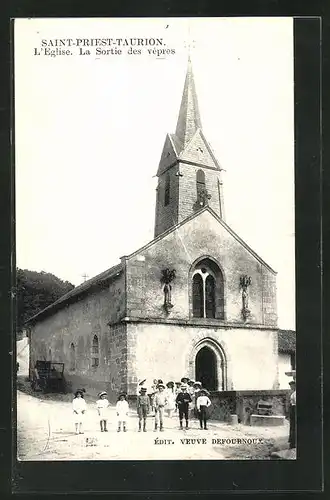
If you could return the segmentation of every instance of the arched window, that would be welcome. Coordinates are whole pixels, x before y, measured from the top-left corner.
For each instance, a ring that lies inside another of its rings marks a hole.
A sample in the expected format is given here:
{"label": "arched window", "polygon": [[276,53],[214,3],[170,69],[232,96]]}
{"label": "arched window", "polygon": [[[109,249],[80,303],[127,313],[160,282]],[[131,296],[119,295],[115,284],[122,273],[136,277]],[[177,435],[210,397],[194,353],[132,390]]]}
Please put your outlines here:
{"label": "arched window", "polygon": [[95,335],[94,335],[92,343],[92,349],[91,353],[92,363],[92,367],[98,367],[99,365],[99,341],[97,336]]}
{"label": "arched window", "polygon": [[197,195],[197,199],[199,199],[200,195],[201,192],[205,191],[205,175],[204,171],[200,169],[196,173],[196,185]]}
{"label": "arched window", "polygon": [[170,200],[170,178],[169,174],[167,174],[165,179],[165,183],[164,200],[164,206],[166,206],[169,204]]}
{"label": "arched window", "polygon": [[224,284],[222,272],[216,263],[207,258],[200,261],[193,270],[192,279],[192,311],[193,317],[206,318],[224,319]]}
{"label": "arched window", "polygon": [[193,277],[193,316],[196,317],[204,317],[204,313],[203,292],[203,280],[200,274],[196,273]]}
{"label": "arched window", "polygon": [[208,274],[205,280],[205,317],[210,318],[215,318],[215,278],[210,274]]}
{"label": "arched window", "polygon": [[52,353],[51,348],[49,348],[48,353],[48,360],[51,361],[52,359]]}
{"label": "arched window", "polygon": [[75,347],[73,343],[71,343],[70,346],[70,354],[69,352],[70,359],[70,363],[69,368],[71,371],[75,371],[76,367],[76,360],[75,351]]}

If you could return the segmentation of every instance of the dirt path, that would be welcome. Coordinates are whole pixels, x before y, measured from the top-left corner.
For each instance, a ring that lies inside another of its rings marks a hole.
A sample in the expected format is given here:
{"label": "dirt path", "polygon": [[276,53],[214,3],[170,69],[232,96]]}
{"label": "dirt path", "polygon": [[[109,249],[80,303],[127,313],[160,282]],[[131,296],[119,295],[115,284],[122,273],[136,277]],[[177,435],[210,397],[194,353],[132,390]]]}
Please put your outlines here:
{"label": "dirt path", "polygon": [[[135,411],[131,411],[128,420],[128,432],[117,433],[115,410],[112,406],[109,410],[109,433],[101,433],[98,426],[98,420],[94,404],[89,403],[84,428],[84,434],[76,436],[72,419],[71,401],[43,399],[18,391],[17,401],[18,431],[18,459],[23,460],[109,460],[188,459],[268,459],[276,441],[287,441],[288,426],[269,428],[246,427],[241,425],[233,426],[222,423],[209,422],[207,431],[201,430],[197,421],[192,421],[190,430],[184,431],[178,430],[178,417],[166,418],[164,432],[153,433],[154,418],[148,417],[147,433],[137,433],[137,417]],[[221,440],[243,438],[250,440],[245,445],[234,442],[225,442]],[[166,440],[166,444],[155,444],[157,437],[159,441]],[[255,443],[250,443],[254,437]]]}

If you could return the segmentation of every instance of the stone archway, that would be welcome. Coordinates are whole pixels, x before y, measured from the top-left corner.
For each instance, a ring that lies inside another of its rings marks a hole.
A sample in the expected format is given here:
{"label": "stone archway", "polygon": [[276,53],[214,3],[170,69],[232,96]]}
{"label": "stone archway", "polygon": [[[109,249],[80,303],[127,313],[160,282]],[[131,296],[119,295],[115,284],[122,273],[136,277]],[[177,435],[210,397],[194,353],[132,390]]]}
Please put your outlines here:
{"label": "stone archway", "polygon": [[204,388],[210,391],[216,391],[218,388],[217,363],[216,356],[213,350],[208,347],[209,346],[204,346],[197,352],[195,360],[195,379],[201,382]]}
{"label": "stone archway", "polygon": [[203,338],[194,346],[191,352],[190,363],[189,361],[191,377],[201,382],[209,391],[223,391],[228,390],[227,357],[222,347],[217,341],[210,338]]}

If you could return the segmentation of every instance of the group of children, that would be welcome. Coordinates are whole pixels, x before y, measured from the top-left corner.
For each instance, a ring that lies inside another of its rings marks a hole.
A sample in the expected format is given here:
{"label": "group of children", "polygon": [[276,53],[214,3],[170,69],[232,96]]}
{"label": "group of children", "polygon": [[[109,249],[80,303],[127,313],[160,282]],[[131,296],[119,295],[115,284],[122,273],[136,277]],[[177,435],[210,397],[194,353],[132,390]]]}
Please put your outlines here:
{"label": "group of children", "polygon": [[[201,429],[207,429],[207,422],[208,414],[207,409],[211,404],[208,391],[202,388],[201,382],[186,383],[190,381],[186,378],[182,378],[179,387],[177,382],[176,389],[173,382],[168,382],[165,386],[162,380],[155,380],[152,389],[149,395],[148,390],[143,381],[139,384],[137,399],[137,412],[139,420],[138,431],[147,431],[147,417],[151,410],[154,412],[154,431],[164,431],[164,412],[171,418],[173,410],[178,411],[180,429],[183,429],[183,420],[185,420],[185,428],[189,429],[189,416],[192,403],[194,415],[199,419]],[[87,407],[84,397],[85,389],[78,389],[75,394],[72,405],[76,434],[83,434],[83,423]],[[127,421],[129,409],[129,405],[126,398],[126,394],[121,393],[116,404],[116,411],[118,424],[117,432],[122,431],[127,432]],[[105,391],[101,391],[96,402],[96,407],[99,418],[101,432],[108,432],[107,426],[109,402]]]}
{"label": "group of children", "polygon": [[[75,393],[72,405],[73,407],[73,411],[76,434],[83,434],[83,424],[85,413],[87,409],[87,405],[84,396],[85,389],[78,389]],[[98,395],[98,399],[96,402],[96,408],[98,413],[101,432],[108,432],[107,426],[108,416],[108,408],[110,404],[107,398],[107,394],[105,391],[101,391]],[[129,406],[126,398],[126,394],[121,393],[117,402],[116,407],[117,420],[118,422],[117,432],[120,432],[122,427],[125,433],[127,429],[127,421]]]}
{"label": "group of children", "polygon": [[164,431],[164,411],[168,410],[168,416],[171,416],[173,410],[178,410],[180,429],[183,429],[183,420],[185,420],[185,428],[189,429],[189,417],[191,404],[193,403],[193,411],[195,416],[199,418],[201,429],[208,429],[206,424],[208,416],[207,408],[211,405],[208,391],[202,388],[202,383],[192,381],[184,377],[180,383],[167,382],[165,391],[165,386],[162,380],[155,379],[148,396],[148,388],[146,385],[146,380],[141,381],[138,385],[137,408],[139,419],[139,431],[141,431],[143,422],[143,432],[147,431],[146,426],[147,416],[150,411],[154,411],[154,430]]}

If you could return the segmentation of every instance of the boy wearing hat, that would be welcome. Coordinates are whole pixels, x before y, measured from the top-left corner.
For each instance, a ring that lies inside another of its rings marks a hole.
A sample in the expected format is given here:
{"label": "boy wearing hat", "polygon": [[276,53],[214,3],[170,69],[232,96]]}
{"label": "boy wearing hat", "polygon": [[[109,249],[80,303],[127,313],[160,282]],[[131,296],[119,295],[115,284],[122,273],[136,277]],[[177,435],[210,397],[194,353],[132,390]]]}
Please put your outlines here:
{"label": "boy wearing hat", "polygon": [[155,395],[154,399],[155,417],[155,426],[154,431],[157,431],[158,425],[158,423],[160,427],[160,431],[163,431],[163,426],[164,408],[168,401],[167,394],[163,391],[165,390],[165,386],[163,383],[159,383],[157,387],[158,391]]}
{"label": "boy wearing hat", "polygon": [[142,419],[143,421],[143,431],[146,432],[146,422],[147,414],[149,413],[150,409],[150,402],[149,397],[147,394],[147,389],[146,387],[142,387],[140,393],[141,394],[137,396],[137,411],[139,418],[139,432],[141,432]]}
{"label": "boy wearing hat", "polygon": [[153,384],[151,385],[150,394],[150,398],[151,412],[154,413],[155,413],[154,403],[154,399],[157,392],[158,379],[153,379]]}
{"label": "boy wearing hat", "polygon": [[178,406],[179,413],[180,429],[183,429],[182,423],[183,419],[183,417],[185,417],[186,423],[186,429],[188,429],[189,409],[189,405],[192,401],[190,394],[187,391],[187,386],[183,384],[181,387],[181,390],[177,396],[176,401],[176,402]]}
{"label": "boy wearing hat", "polygon": [[204,429],[207,430],[206,422],[207,418],[207,408],[211,405],[211,401],[207,395],[207,391],[203,389],[200,392],[200,394],[197,399],[196,406],[198,412],[200,424],[200,428],[203,429],[203,423],[204,425]]}
{"label": "boy wearing hat", "polygon": [[175,413],[176,413],[178,409],[178,404],[177,406],[176,399],[177,395],[181,392],[181,382],[175,382],[175,386],[174,390],[175,396]]}
{"label": "boy wearing hat", "polygon": [[194,407],[193,411],[196,418],[199,418],[199,414],[197,408],[197,400],[200,395],[202,389],[202,385],[201,382],[197,381],[195,383],[194,381],[193,388],[194,392],[192,396],[192,398],[194,402]]}
{"label": "boy wearing hat", "polygon": [[96,405],[98,413],[100,420],[100,424],[101,432],[108,432],[107,427],[107,421],[108,417],[107,413],[107,409],[109,406],[109,402],[107,398],[107,394],[105,391],[101,391],[98,395],[98,399],[96,403]]}
{"label": "boy wearing hat", "polygon": [[187,388],[190,395],[193,397],[195,391],[194,390],[194,386],[193,388],[194,382],[193,380],[189,380],[188,383],[188,388]]}
{"label": "boy wearing hat", "polygon": [[126,399],[126,394],[122,392],[119,396],[119,400],[117,402],[116,407],[116,411],[118,419],[118,425],[117,432],[121,432],[121,424],[123,424],[123,431],[126,432],[126,424],[128,415],[129,407],[128,403]]}

